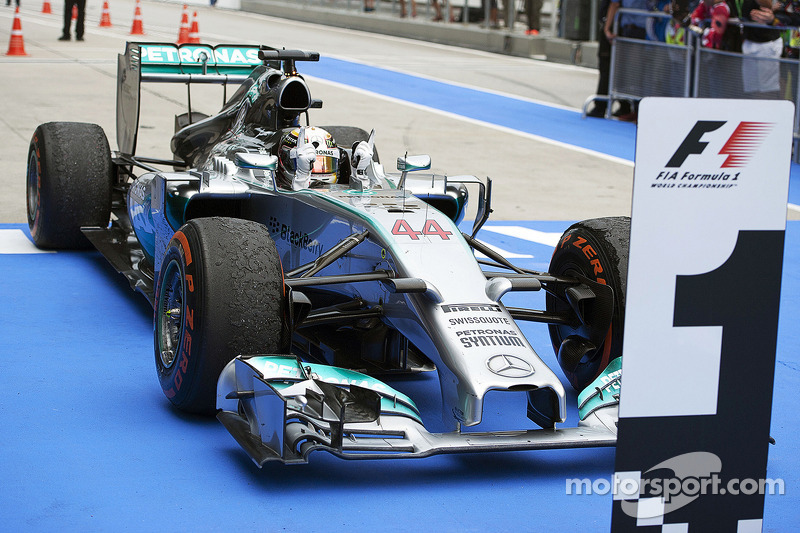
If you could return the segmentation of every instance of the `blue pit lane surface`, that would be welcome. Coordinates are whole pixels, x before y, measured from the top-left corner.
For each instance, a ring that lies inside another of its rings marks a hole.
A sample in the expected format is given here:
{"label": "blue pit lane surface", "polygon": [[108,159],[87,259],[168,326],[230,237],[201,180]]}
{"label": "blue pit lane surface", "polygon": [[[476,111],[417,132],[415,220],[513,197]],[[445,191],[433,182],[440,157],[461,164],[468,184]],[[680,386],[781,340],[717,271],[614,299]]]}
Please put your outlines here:
{"label": "blue pit lane surface", "polygon": [[[303,63],[303,72],[311,76],[355,87],[384,96],[423,106],[443,112],[559,142],[571,146],[628,161],[634,162],[636,127],[633,123],[591,118],[583,119],[580,112],[529,100],[468,87],[461,86],[404,73],[323,56],[319,62]],[[792,163],[788,203],[800,207],[800,164]]]}
{"label": "blue pit lane surface", "polygon": [[[3,422],[0,516],[3,531],[334,531],[604,531],[610,526],[611,495],[566,495],[566,479],[610,480],[614,469],[614,449],[569,450],[437,456],[418,460],[345,461],[323,452],[312,453],[308,466],[267,465],[260,471],[216,420],[184,415],[172,409],[158,386],[153,357],[152,309],[96,251],[41,253],[31,245],[25,225],[0,225],[0,354],[0,412]],[[768,477],[784,479],[786,495],[766,496],[764,531],[792,531],[800,518],[800,446],[797,441],[796,395],[800,387],[800,337],[796,323],[800,305],[800,222],[789,222],[786,239],[772,428],[777,445],[770,448]],[[545,270],[552,250],[548,243],[569,225],[563,222],[503,222],[489,223],[479,236],[523,267]],[[440,423],[438,382],[434,375],[386,380],[417,400],[426,423],[434,431]],[[530,426],[521,394],[488,394],[485,428]],[[547,364],[557,369],[545,327],[521,323],[523,331]],[[570,391],[568,424],[576,424],[575,394]],[[515,298],[540,298],[537,294],[517,294]],[[759,282],[743,273],[742,283]],[[507,305],[522,305],[509,298]]]}
{"label": "blue pit lane surface", "polygon": [[409,102],[470,119],[492,124],[630,161],[634,158],[635,133],[636,129],[633,124],[618,121],[584,120],[579,112],[478,89],[460,86],[399,72],[322,56],[319,62],[309,62],[302,65],[303,73],[403,101]]}

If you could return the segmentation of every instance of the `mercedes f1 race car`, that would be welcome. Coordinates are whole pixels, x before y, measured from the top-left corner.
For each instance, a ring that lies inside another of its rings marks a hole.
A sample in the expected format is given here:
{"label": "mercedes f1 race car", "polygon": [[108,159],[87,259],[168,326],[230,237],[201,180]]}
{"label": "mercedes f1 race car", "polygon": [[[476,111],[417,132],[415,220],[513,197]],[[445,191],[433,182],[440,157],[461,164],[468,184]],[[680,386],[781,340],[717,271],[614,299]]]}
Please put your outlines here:
{"label": "mercedes f1 race car", "polygon": [[[154,307],[155,366],[164,394],[179,410],[215,415],[259,467],[265,462],[305,463],[311,451],[324,450],[345,458],[423,457],[439,453],[610,446],[615,444],[629,226],[627,218],[596,219],[573,224],[559,240],[547,274],[517,267],[476,238],[491,210],[491,180],[431,173],[429,155],[401,155],[391,172],[381,164],[374,135],[351,126],[309,124],[309,111],[322,106],[297,70],[298,62],[319,60],[318,53],[253,46],[128,43],[118,62],[117,149],[113,154],[101,127],[82,123],[40,124],[31,140],[27,178],[28,219],[32,239],[41,248],[96,248]],[[176,117],[171,161],[136,155],[141,82],[238,85],[217,115],[207,116],[191,109]],[[379,378],[433,371],[438,375],[445,432],[429,432],[414,400]],[[481,422],[485,395],[491,390],[525,395],[530,426],[490,432],[465,431]],[[567,395],[560,379],[542,360],[518,327],[518,320],[547,324],[558,362],[578,395],[580,420],[576,427],[564,427]],[[512,291],[546,291],[545,309],[509,308],[501,299]]]}

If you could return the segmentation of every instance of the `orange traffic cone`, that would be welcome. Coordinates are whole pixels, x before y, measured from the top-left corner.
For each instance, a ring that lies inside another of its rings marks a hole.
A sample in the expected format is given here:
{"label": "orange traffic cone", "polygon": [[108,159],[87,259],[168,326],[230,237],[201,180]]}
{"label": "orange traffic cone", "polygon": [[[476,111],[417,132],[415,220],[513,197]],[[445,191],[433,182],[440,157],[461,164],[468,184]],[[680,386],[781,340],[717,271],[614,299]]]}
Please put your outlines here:
{"label": "orange traffic cone", "polygon": [[131,31],[129,35],[144,35],[141,11],[140,4],[139,0],[136,0],[135,12]]}
{"label": "orange traffic cone", "polygon": [[77,20],[78,16],[78,11],[77,4],[74,4],[72,10],[72,14],[71,16],[72,20]]}
{"label": "orange traffic cone", "polygon": [[52,10],[50,1],[48,0],[44,0],[44,1],[41,13],[44,14],[52,14]]}
{"label": "orange traffic cone", "polygon": [[101,19],[98,27],[113,27],[110,19],[110,15],[108,1],[104,1],[101,15]]}
{"label": "orange traffic cone", "polygon": [[188,7],[185,3],[183,6],[183,12],[181,18],[179,33],[177,41],[177,44],[182,44],[189,43],[189,28]]}
{"label": "orange traffic cone", "polygon": [[24,49],[24,42],[20,17],[19,12],[19,8],[17,5],[15,13],[8,50],[6,54],[8,56],[27,56],[27,55]]}
{"label": "orange traffic cone", "polygon": [[188,43],[193,44],[199,44],[200,42],[198,25],[197,18],[197,13],[196,10],[193,14],[191,28],[189,32]]}

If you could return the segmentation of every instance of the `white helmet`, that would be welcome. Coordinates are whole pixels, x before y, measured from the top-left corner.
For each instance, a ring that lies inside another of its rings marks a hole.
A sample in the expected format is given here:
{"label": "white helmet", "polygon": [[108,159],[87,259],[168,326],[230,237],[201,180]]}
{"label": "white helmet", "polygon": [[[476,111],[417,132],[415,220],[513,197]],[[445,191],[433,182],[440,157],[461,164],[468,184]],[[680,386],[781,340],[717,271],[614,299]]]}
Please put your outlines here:
{"label": "white helmet", "polygon": [[[339,168],[340,150],[337,146],[331,134],[322,128],[310,126],[303,127],[305,142],[313,145],[316,152],[316,158],[311,173],[311,180],[328,183],[336,183],[339,175]],[[291,182],[297,167],[296,162],[291,156],[292,149],[296,148],[301,128],[295,128],[283,136],[279,149],[279,160],[283,176]],[[290,186],[290,183],[284,183],[283,186]]]}

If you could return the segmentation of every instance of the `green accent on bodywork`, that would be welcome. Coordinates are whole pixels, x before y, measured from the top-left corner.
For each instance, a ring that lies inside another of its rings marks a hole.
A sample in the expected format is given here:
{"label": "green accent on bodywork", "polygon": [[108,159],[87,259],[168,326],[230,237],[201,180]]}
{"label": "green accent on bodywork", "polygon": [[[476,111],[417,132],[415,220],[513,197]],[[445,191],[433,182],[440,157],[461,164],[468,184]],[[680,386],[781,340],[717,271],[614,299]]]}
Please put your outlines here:
{"label": "green accent on bodywork", "polygon": [[356,208],[343,200],[324,190],[310,189],[304,189],[299,191],[282,191],[282,194],[288,194],[309,195],[314,196],[335,205],[340,208],[368,223],[370,227],[374,227],[388,245],[394,241],[391,235],[379,222],[375,220],[363,211]]}
{"label": "green accent on bodywork", "polygon": [[239,161],[237,166],[240,168],[255,170],[268,170],[273,171],[277,170],[277,159],[266,164],[250,164],[240,161]]}
{"label": "green accent on bodywork", "polygon": [[431,167],[431,161],[429,156],[423,156],[406,156],[398,158],[397,163],[397,170],[404,172],[412,172],[422,170],[429,170]]}
{"label": "green accent on bodywork", "polygon": [[618,357],[610,362],[604,371],[588,386],[578,395],[578,406],[580,419],[583,420],[590,414],[598,409],[619,403],[622,358]]}
{"label": "green accent on bodywork", "polygon": [[201,74],[203,66],[202,54],[207,55],[206,66],[207,74],[226,74],[241,73],[263,64],[258,58],[258,46],[250,46],[246,45],[238,46],[221,45],[215,47],[207,45],[175,45],[167,43],[138,43],[141,51],[141,68],[143,73]]}
{"label": "green accent on bodywork", "polygon": [[[353,206],[344,199],[337,197],[334,193],[342,193],[350,195],[350,189],[338,190],[313,189],[309,188],[298,191],[281,190],[280,193],[286,195],[310,195],[331,203],[364,221],[366,227],[377,232],[383,242],[382,246],[388,249],[393,257],[398,257],[398,252],[396,239],[386,227],[368,213]],[[442,223],[450,225],[444,229],[453,233],[453,238],[457,240],[467,253],[472,254],[472,250],[467,243],[461,236],[461,231],[455,223],[447,216],[443,216]],[[374,193],[379,194],[381,189],[376,189]],[[398,189],[385,189],[389,191]],[[403,198],[398,195],[398,199]]]}
{"label": "green accent on bodywork", "polygon": [[216,61],[216,69],[221,74],[240,72],[245,68],[253,68],[262,64],[262,61],[258,57],[258,46],[228,46],[220,45],[213,48]]}
{"label": "green accent on bodywork", "polygon": [[260,95],[260,85],[254,82],[248,90],[244,98],[252,105]]}
{"label": "green accent on bodywork", "polygon": [[[307,368],[321,381],[337,385],[354,385],[374,391],[381,396],[381,412],[410,417],[422,423],[417,407],[409,397],[377,379],[362,373],[338,367],[312,363],[303,363],[303,368]],[[295,383],[304,379],[296,358],[285,356],[256,356],[248,359],[248,364],[260,372],[264,380],[279,392]]]}

